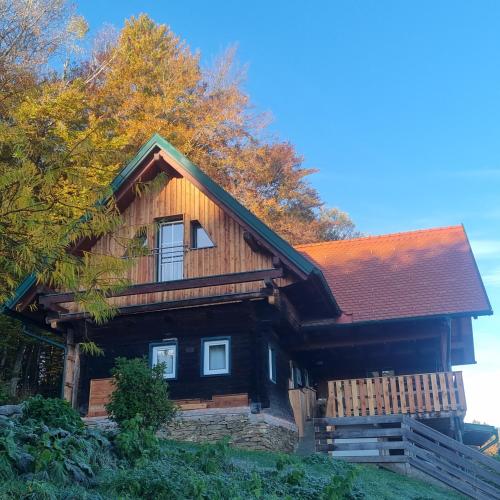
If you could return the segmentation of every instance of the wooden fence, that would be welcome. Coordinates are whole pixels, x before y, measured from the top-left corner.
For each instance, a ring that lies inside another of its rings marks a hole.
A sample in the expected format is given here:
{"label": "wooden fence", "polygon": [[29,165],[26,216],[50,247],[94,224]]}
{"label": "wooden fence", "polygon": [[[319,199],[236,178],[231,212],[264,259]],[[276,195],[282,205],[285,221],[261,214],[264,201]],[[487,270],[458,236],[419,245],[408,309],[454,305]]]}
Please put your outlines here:
{"label": "wooden fence", "polygon": [[429,414],[452,411],[460,415],[466,414],[466,402],[463,381],[461,372],[431,373],[344,380],[328,381],[328,397],[326,411],[326,417],[339,417],[404,414],[414,415]]}
{"label": "wooden fence", "polygon": [[289,390],[289,398],[293,413],[295,422],[297,426],[299,437],[304,437],[304,428],[306,421],[310,420],[315,416],[316,400],[316,392],[314,389],[307,387],[292,389]]}

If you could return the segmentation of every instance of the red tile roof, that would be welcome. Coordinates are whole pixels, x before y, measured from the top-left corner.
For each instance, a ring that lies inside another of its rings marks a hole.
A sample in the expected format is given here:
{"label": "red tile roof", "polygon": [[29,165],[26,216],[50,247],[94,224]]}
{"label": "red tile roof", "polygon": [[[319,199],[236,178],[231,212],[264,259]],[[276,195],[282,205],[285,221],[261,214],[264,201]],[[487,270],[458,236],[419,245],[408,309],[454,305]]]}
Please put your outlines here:
{"label": "red tile roof", "polygon": [[465,232],[462,225],[355,239],[300,245],[296,248],[320,267],[343,313],[343,321],[356,322],[464,313],[491,314],[491,308]]}

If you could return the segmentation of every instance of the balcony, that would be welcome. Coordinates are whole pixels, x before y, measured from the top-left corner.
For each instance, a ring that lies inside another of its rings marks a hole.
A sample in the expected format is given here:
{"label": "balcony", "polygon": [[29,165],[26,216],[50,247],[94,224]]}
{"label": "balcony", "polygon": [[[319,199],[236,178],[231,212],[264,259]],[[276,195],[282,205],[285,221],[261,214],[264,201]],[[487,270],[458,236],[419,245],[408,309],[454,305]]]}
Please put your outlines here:
{"label": "balcony", "polygon": [[360,379],[334,380],[328,382],[328,396],[326,410],[326,417],[348,417],[382,415],[407,415],[421,417],[445,416],[451,414],[462,416],[466,413],[466,402],[463,381],[462,372],[440,372],[395,376],[386,376]]}

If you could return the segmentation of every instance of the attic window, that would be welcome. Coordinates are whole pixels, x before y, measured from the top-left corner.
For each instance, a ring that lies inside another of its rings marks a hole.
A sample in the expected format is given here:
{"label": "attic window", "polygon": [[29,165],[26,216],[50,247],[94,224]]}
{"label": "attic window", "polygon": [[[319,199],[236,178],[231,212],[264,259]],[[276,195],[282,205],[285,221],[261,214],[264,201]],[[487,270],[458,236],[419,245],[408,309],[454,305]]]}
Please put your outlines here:
{"label": "attic window", "polygon": [[191,249],[197,249],[214,247],[214,244],[206,231],[198,221],[191,221]]}

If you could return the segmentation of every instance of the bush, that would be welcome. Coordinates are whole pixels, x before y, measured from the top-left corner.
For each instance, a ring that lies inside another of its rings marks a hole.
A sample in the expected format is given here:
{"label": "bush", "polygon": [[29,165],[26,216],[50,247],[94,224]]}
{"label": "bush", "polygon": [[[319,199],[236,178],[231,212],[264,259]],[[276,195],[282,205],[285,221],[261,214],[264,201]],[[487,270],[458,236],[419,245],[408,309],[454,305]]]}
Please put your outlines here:
{"label": "bush", "polygon": [[71,432],[60,427],[49,427],[45,424],[34,419],[28,419],[23,423],[16,419],[10,419],[2,418],[0,422],[0,477],[2,481],[13,480],[19,477],[23,477],[45,481],[50,481],[56,484],[87,483],[102,466],[112,462],[109,443],[101,433],[86,429],[76,429]]}
{"label": "bush", "polygon": [[150,369],[145,359],[137,358],[133,359],[117,358],[115,366],[112,370],[113,382],[115,388],[106,407],[110,417],[122,427],[125,422],[130,420],[138,415],[142,416],[143,425],[155,432],[163,425],[167,423],[174,417],[176,410],[175,404],[169,398],[169,392],[168,385],[163,377],[164,367],[161,363]]}
{"label": "bush", "polygon": [[84,425],[79,415],[71,406],[67,401],[57,398],[46,398],[38,395],[25,401],[22,414],[22,421],[25,422],[29,420],[43,424],[49,427],[58,428],[71,432],[83,429]]}
{"label": "bush", "polygon": [[159,454],[160,449],[159,444],[159,440],[151,428],[143,427],[143,417],[137,414],[135,417],[122,423],[122,427],[119,433],[116,437],[115,442],[119,456],[131,462],[135,462],[141,459],[145,459],[156,458]]}

